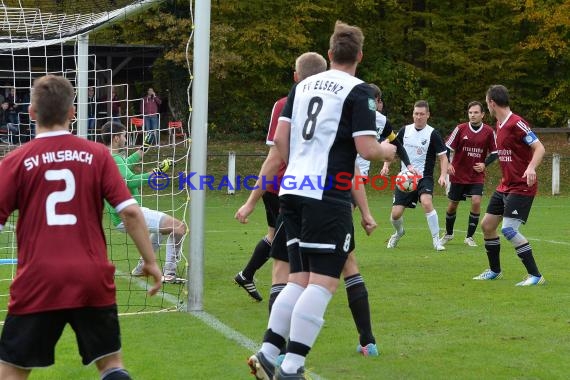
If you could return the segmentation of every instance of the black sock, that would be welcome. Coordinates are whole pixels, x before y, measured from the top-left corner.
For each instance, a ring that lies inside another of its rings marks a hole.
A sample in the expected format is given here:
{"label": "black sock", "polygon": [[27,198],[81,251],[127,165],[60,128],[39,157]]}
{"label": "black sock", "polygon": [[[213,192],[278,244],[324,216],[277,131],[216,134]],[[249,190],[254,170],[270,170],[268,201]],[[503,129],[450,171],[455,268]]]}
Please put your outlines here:
{"label": "black sock", "polygon": [[456,219],[456,213],[450,214],[447,211],[446,214],[446,234],[449,235],[453,235],[455,221]]}
{"label": "black sock", "polygon": [[255,248],[249,261],[246,266],[242,271],[242,275],[248,280],[253,280],[254,275],[256,271],[260,268],[268,261],[271,247],[271,245],[265,236],[263,239],[259,241]]}
{"label": "black sock", "polygon": [[287,284],[273,284],[271,287],[269,300],[268,305],[269,310],[269,314],[271,313],[272,307],[277,297]]}
{"label": "black sock", "polygon": [[468,223],[467,236],[465,237],[472,237],[474,234],[476,230],[479,220],[480,214],[475,214],[471,212],[470,211]]}
{"label": "black sock", "polygon": [[498,236],[497,238],[485,239],[485,247],[487,254],[490,267],[491,270],[496,273],[501,273],[500,258],[500,239]]}
{"label": "black sock", "polygon": [[375,339],[372,332],[368,294],[364,281],[361,275],[359,273],[352,276],[345,278],[345,284],[349,306],[356,326],[359,334],[360,344],[363,347],[370,343],[376,343]]}
{"label": "black sock", "polygon": [[534,276],[539,277],[541,276],[533,256],[532,249],[529,242],[516,247],[516,255],[520,258],[528,273]]}
{"label": "black sock", "polygon": [[121,368],[110,368],[101,374],[101,380],[127,380],[131,379],[130,375],[129,374],[125,369]]}

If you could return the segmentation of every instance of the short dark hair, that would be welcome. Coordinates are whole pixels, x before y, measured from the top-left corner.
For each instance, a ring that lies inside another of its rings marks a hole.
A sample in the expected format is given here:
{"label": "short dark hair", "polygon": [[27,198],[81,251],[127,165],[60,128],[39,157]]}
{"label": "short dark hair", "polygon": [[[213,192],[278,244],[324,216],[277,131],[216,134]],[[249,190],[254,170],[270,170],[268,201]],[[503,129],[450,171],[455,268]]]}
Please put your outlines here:
{"label": "short dark hair", "polygon": [[358,27],[349,25],[340,21],[336,21],[334,32],[330,38],[329,47],[332,53],[332,61],[338,64],[352,64],[357,63],[358,55],[362,50],[364,40],[364,36],[361,29]]}
{"label": "short dark hair", "polygon": [[122,123],[114,121],[108,121],[102,126],[101,131],[101,141],[107,146],[111,146],[112,137],[117,135],[126,131],[126,127]]}
{"label": "short dark hair", "polygon": [[52,127],[58,125],[65,125],[69,120],[69,110],[73,107],[73,103],[75,95],[74,89],[69,80],[61,76],[49,75],[35,79],[31,99],[31,103],[36,115],[37,124],[43,127]]}
{"label": "short dark hair", "polygon": [[368,83],[368,84],[372,89],[374,96],[375,99],[382,99],[382,92],[381,90],[376,84],[372,83]]}
{"label": "short dark hair", "polygon": [[429,111],[429,103],[427,101],[423,100],[419,100],[415,102],[414,107],[415,108],[425,108],[428,113]]}
{"label": "short dark hair", "polygon": [[472,101],[468,104],[467,108],[467,112],[471,107],[475,106],[479,106],[482,113],[484,113],[484,108],[481,102],[477,101]]}
{"label": "short dark hair", "polygon": [[506,87],[502,85],[491,85],[487,91],[486,95],[489,100],[493,100],[499,107],[505,107],[509,106],[509,95],[508,91]]}

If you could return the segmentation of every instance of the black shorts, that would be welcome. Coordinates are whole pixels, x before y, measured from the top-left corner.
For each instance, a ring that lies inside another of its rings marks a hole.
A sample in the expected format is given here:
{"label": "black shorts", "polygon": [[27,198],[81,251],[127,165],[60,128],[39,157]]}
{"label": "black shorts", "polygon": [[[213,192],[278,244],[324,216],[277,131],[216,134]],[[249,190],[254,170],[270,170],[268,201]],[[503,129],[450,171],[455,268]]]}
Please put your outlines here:
{"label": "black shorts", "polygon": [[266,212],[267,225],[270,227],[275,228],[278,215],[279,215],[279,197],[277,194],[266,191],[262,196]]}
{"label": "black shorts", "polygon": [[283,216],[279,213],[277,220],[275,229],[275,233],[270,252],[270,257],[279,260],[286,262],[289,262],[287,246],[287,242],[286,233],[283,221]]}
{"label": "black shorts", "polygon": [[422,177],[418,182],[416,190],[411,192],[404,192],[399,189],[398,186],[395,187],[393,201],[393,206],[399,205],[408,208],[415,208],[419,199],[422,194],[429,194],[433,196],[434,186],[434,182],[433,177]]}
{"label": "black shorts", "polygon": [[523,225],[527,221],[532,205],[535,196],[529,196],[516,194],[506,193],[495,191],[492,196],[487,207],[486,213],[494,215],[500,215],[522,221]]}
{"label": "black shorts", "polygon": [[482,196],[483,192],[484,184],[480,183],[471,184],[467,184],[451,183],[449,191],[447,195],[449,200],[456,202],[465,201],[467,197],[472,197],[470,196],[477,195]]}
{"label": "black shorts", "polygon": [[24,315],[7,315],[0,339],[0,360],[16,367],[27,369],[46,367],[54,364],[54,356],[55,346],[68,322],[75,333],[83,365],[87,365],[101,358],[120,351],[121,347],[120,330],[116,305],[105,307],[89,307],[51,311]]}
{"label": "black shorts", "polygon": [[336,278],[340,278],[341,273],[348,255],[355,247],[351,205],[348,201],[331,198],[320,200],[293,195],[285,195],[281,198],[281,207],[287,238],[287,244],[291,273],[306,272],[311,272]]}

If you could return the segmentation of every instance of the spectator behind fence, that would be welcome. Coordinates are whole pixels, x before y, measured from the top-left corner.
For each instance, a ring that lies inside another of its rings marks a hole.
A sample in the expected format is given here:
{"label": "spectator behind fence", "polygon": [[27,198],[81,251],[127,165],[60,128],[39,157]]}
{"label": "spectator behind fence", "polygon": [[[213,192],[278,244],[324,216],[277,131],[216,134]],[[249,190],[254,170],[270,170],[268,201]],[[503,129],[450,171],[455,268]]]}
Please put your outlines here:
{"label": "spectator behind fence", "polygon": [[156,143],[159,144],[160,142],[159,117],[159,108],[162,102],[162,100],[157,96],[152,87],[150,87],[147,92],[147,95],[141,100],[140,109],[140,113],[144,115],[144,130],[148,132],[152,132],[154,134]]}

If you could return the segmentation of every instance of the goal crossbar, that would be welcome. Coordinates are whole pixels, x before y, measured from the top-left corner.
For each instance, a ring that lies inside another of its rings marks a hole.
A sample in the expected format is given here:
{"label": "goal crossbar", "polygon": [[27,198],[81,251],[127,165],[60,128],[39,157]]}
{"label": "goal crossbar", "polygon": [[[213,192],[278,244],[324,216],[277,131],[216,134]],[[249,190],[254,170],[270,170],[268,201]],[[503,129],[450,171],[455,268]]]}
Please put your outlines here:
{"label": "goal crossbar", "polygon": [[86,14],[67,14],[45,13],[35,8],[23,8],[7,7],[2,3],[0,7],[0,32],[4,32],[0,38],[0,52],[8,50],[16,50],[64,43],[75,38],[79,35],[105,27],[109,26],[118,20],[122,20],[128,16],[132,16],[162,2],[164,0],[138,0],[126,6],[109,12]]}

